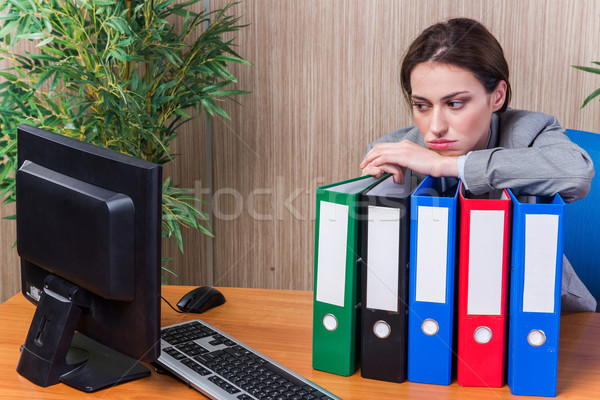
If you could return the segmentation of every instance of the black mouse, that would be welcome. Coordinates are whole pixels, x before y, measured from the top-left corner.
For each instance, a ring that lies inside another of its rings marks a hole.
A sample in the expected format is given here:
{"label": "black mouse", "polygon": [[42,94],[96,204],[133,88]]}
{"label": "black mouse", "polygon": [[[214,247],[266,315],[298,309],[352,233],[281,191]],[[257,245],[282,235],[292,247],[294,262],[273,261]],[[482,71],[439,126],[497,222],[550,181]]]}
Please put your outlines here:
{"label": "black mouse", "polygon": [[177,304],[180,310],[184,312],[198,313],[202,313],[210,309],[224,304],[226,300],[222,293],[216,289],[209,286],[203,286],[192,290],[183,296]]}

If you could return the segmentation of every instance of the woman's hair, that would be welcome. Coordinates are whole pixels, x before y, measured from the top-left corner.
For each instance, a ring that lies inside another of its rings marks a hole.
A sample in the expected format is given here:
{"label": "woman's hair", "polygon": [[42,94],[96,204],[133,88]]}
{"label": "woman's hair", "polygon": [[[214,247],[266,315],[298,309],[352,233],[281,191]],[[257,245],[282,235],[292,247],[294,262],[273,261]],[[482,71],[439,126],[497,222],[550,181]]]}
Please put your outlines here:
{"label": "woman's hair", "polygon": [[455,18],[447,21],[438,23],[427,28],[412,42],[403,60],[401,68],[401,83],[404,94],[410,105],[412,92],[410,77],[412,70],[419,64],[425,62],[434,62],[452,65],[471,71],[488,93],[492,93],[500,81],[504,80],[507,85],[506,97],[503,105],[497,112],[505,111],[509,103],[511,95],[511,89],[509,81],[509,69],[501,46],[494,36],[480,23],[474,20],[465,18]]}

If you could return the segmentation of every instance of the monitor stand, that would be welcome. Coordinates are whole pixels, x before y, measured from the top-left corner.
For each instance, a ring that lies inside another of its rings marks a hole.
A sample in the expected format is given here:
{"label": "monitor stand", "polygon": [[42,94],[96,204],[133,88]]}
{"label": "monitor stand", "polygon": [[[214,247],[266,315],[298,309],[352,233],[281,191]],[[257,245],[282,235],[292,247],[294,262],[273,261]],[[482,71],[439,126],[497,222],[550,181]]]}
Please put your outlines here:
{"label": "monitor stand", "polygon": [[90,303],[89,295],[86,291],[55,276],[50,275],[47,279],[29,330],[25,343],[21,349],[21,354],[17,367],[17,372],[35,384],[45,387],[61,382],[83,391],[90,392],[150,375],[150,370],[135,360],[103,345],[75,331],[82,309],[88,308]]}

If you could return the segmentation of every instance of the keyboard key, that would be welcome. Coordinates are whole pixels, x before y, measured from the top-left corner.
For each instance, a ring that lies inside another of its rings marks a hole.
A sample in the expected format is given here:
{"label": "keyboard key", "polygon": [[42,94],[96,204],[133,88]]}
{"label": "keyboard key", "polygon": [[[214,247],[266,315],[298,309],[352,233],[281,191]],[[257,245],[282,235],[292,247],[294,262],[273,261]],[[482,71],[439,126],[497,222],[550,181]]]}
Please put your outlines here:
{"label": "keyboard key", "polygon": [[178,360],[180,360],[187,357],[185,355],[178,351],[174,348],[170,348],[165,350],[165,353]]}

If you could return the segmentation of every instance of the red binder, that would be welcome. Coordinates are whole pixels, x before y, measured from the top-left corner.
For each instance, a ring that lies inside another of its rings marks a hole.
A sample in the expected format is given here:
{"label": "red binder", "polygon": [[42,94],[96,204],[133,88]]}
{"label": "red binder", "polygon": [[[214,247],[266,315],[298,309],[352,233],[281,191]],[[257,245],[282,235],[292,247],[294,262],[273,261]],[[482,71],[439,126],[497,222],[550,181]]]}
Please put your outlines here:
{"label": "red binder", "polygon": [[508,267],[508,250],[510,226],[510,198],[506,190],[481,196],[470,195],[461,184],[459,200],[460,214],[460,240],[458,304],[458,330],[457,381],[460,386],[499,387],[504,385],[505,354],[507,321]]}

